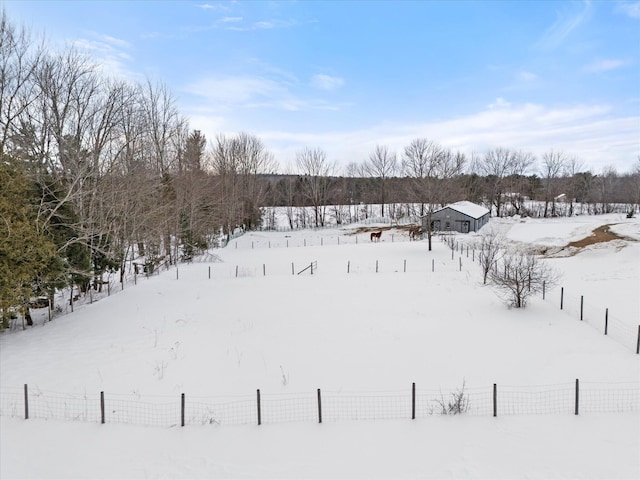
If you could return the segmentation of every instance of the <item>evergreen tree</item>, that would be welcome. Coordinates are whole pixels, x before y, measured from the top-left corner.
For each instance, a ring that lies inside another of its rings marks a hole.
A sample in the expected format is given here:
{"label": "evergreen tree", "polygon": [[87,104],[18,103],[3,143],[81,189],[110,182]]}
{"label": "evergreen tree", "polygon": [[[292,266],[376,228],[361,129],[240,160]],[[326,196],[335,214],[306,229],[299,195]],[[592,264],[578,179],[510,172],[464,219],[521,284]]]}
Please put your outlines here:
{"label": "evergreen tree", "polygon": [[0,328],[7,328],[10,315],[18,309],[22,312],[27,323],[31,324],[28,306],[32,295],[38,293],[39,281],[50,276],[53,271],[48,270],[56,265],[56,249],[54,244],[47,236],[38,217],[35,191],[25,175],[10,157],[4,155],[0,160],[0,308],[2,312],[2,320]]}

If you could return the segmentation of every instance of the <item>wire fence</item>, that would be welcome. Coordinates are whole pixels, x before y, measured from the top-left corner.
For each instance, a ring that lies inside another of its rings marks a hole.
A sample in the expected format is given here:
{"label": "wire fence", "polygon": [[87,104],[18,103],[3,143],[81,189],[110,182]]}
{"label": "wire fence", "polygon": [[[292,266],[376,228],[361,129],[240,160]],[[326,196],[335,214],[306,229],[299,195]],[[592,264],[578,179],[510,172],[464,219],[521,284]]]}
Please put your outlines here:
{"label": "wire fence", "polygon": [[602,333],[608,336],[637,354],[640,354],[640,325],[634,326],[617,315],[611,312],[608,307],[598,305],[588,300],[585,296],[576,294],[564,287],[562,287],[544,295],[545,300],[556,305],[566,313],[577,320],[585,322]]}
{"label": "wire fence", "polygon": [[210,424],[221,425],[268,424],[413,419],[427,418],[433,415],[472,415],[477,416],[578,414],[583,412],[596,413],[640,413],[640,382],[624,383],[584,383],[577,380],[573,383],[529,386],[500,386],[495,384],[489,387],[471,388],[464,386],[452,390],[418,389],[414,383],[404,391],[349,392],[323,391],[280,394],[264,394],[258,390],[252,395],[193,397],[183,394],[179,396],[152,396],[105,394],[73,394],[44,391],[28,387],[0,389],[0,416],[10,417],[167,427]]}
{"label": "wire fence", "polygon": [[[564,287],[560,287],[548,292],[543,288],[543,299],[556,305],[567,314],[590,325],[637,354],[640,354],[640,325],[633,325],[631,319],[623,319],[606,307],[591,301],[583,295],[579,295]],[[480,256],[476,252],[473,244],[466,244],[458,240],[456,235],[440,237],[441,241],[447,244],[451,249],[452,255],[451,260],[455,259],[453,254],[457,254],[462,268],[462,258],[466,250],[466,257],[473,262],[480,261]],[[472,255],[469,259],[469,249],[471,249]]]}

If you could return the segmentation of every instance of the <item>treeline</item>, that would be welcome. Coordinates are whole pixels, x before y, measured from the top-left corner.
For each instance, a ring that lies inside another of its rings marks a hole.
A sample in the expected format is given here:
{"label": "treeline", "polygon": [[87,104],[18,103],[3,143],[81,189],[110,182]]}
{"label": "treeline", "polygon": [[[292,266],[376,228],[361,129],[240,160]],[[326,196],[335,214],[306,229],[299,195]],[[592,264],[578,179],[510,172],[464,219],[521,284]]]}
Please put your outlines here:
{"label": "treeline", "polygon": [[[429,215],[438,206],[465,198],[491,207],[494,215],[521,214],[557,215],[559,197],[588,206],[589,213],[607,213],[615,203],[640,204],[640,160],[633,171],[622,175],[610,169],[597,175],[581,169],[578,161],[553,150],[539,159],[543,168],[536,170],[536,159],[530,154],[498,147],[472,159],[422,137],[411,142],[398,157],[385,146],[377,146],[365,161],[351,163],[341,172],[321,148],[303,148],[296,156],[295,164],[283,173],[274,157],[257,136],[245,133],[208,139],[200,132],[189,128],[188,120],[178,111],[175,97],[165,85],[148,81],[141,83],[109,78],[92,59],[72,48],[52,52],[26,29],[13,25],[3,10],[0,17],[0,306],[4,326],[8,316],[20,308],[29,323],[28,306],[33,296],[46,296],[52,300],[57,289],[102,289],[104,274],[120,272],[121,277],[133,261],[142,263],[147,271],[184,260],[213,245],[240,226],[246,229],[261,228],[267,206],[288,206],[290,226],[323,226],[329,221],[348,222],[352,212],[330,206],[380,204],[383,217],[408,214]],[[526,212],[526,198],[544,200],[544,212]],[[301,206],[311,207],[311,217],[300,217],[295,210]],[[407,204],[407,209],[398,211],[396,204]]]}

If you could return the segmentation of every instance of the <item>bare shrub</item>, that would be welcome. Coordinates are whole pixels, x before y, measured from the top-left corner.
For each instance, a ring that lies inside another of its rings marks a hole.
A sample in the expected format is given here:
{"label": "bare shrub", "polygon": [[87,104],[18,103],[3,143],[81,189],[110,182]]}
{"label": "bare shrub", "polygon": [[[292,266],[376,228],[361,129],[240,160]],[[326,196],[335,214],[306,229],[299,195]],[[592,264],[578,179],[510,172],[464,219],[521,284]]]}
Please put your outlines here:
{"label": "bare shrub", "polygon": [[520,251],[505,253],[488,274],[490,283],[499,290],[502,296],[510,307],[525,308],[528,300],[531,295],[542,292],[543,288],[556,285],[560,275],[534,254]]}
{"label": "bare shrub", "polygon": [[[443,415],[456,415],[466,413],[469,408],[469,398],[465,391],[466,382],[463,381],[462,387],[453,392],[451,392],[448,399],[441,394],[440,399],[435,399],[436,407],[439,413]],[[430,413],[434,414],[433,409]]]}

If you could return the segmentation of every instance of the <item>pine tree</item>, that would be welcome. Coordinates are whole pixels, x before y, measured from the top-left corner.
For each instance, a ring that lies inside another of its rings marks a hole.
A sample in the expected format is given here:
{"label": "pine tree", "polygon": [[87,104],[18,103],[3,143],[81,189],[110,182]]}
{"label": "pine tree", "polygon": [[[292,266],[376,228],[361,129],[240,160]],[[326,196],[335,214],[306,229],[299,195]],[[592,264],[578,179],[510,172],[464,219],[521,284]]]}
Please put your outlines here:
{"label": "pine tree", "polygon": [[38,218],[34,191],[27,178],[9,156],[2,156],[0,160],[0,307],[2,314],[1,328],[6,328],[12,312],[18,310],[22,312],[28,324],[31,324],[28,307],[31,297],[38,287],[38,280],[48,277],[52,267],[56,264],[56,247],[44,232]]}

